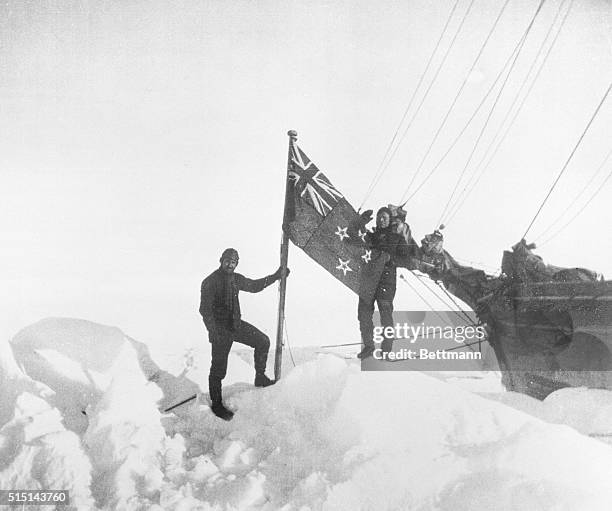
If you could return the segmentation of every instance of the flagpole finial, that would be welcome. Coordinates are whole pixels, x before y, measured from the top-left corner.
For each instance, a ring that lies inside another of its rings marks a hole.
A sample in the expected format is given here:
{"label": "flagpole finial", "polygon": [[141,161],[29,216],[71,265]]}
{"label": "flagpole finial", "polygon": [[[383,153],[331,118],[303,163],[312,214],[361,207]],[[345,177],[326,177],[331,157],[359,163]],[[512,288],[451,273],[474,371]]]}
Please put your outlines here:
{"label": "flagpole finial", "polygon": [[297,135],[298,137],[297,131],[293,130],[289,130],[287,133],[287,134],[290,138],[290,139],[294,141],[297,140]]}

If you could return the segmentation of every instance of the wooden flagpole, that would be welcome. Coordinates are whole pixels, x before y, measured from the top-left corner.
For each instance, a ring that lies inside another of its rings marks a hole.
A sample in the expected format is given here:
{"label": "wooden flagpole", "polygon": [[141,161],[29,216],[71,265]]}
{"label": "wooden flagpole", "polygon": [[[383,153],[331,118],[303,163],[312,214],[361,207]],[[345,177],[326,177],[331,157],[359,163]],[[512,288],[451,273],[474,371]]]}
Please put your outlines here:
{"label": "wooden flagpole", "polygon": [[288,245],[289,239],[285,223],[287,215],[287,199],[289,195],[289,189],[290,183],[288,177],[288,170],[291,163],[293,145],[297,139],[297,132],[291,129],[287,134],[289,138],[288,159],[287,164],[286,183],[283,220],[282,239],[280,249],[280,265],[282,270],[279,288],[279,297],[277,327],[275,354],[274,374],[277,381],[281,378],[282,353],[283,347],[283,333],[285,317],[286,281],[285,271],[287,267],[288,257]]}

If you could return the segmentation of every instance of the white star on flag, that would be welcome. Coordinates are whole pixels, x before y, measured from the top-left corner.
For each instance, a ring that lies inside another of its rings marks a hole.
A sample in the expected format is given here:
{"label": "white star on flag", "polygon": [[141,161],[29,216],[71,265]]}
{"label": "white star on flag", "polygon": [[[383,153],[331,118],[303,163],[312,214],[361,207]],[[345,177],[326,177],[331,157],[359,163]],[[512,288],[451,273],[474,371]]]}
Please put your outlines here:
{"label": "white star on flag", "polygon": [[365,243],[365,240],[366,232],[362,232],[360,228],[359,230],[358,233],[359,238]]}
{"label": "white star on flag", "polygon": [[347,227],[342,228],[339,226],[337,226],[337,230],[334,234],[338,235],[340,237],[340,241],[344,241],[342,240],[346,237],[347,239],[349,236],[347,233]]}
{"label": "white star on flag", "polygon": [[367,263],[369,263],[371,259],[371,250],[365,250],[365,254],[360,257]]}
{"label": "white star on flag", "polygon": [[348,265],[351,259],[344,261],[342,259],[338,258],[339,260],[339,265],[335,267],[343,272],[343,273],[345,277],[348,271],[353,271]]}

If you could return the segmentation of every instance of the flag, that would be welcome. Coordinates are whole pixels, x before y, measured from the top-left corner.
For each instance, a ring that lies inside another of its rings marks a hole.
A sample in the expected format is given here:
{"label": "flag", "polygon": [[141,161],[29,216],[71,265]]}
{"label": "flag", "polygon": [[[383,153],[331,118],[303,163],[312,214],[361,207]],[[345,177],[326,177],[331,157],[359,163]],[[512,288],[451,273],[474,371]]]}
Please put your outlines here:
{"label": "flag", "polygon": [[373,298],[384,267],[389,258],[388,254],[368,247],[365,241],[366,229],[361,225],[359,215],[344,197],[296,144],[291,143],[287,179],[287,194],[283,227],[290,240],[336,278],[360,296],[368,300]]}

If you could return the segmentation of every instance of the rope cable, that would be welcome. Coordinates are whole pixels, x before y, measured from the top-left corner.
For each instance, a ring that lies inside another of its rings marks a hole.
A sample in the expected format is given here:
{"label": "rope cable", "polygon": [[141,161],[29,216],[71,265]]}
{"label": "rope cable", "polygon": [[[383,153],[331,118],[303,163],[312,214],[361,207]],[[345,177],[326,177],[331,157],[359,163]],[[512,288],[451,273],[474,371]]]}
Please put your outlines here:
{"label": "rope cable", "polygon": [[422,301],[429,307],[430,311],[437,315],[442,322],[444,322],[445,321],[443,317],[439,314],[439,312],[434,309],[431,305],[416,289],[413,285],[409,283],[407,279],[402,275],[400,275],[400,279],[407,284]]}
{"label": "rope cable", "polygon": [[415,111],[411,117],[400,138],[399,141],[394,148],[385,166],[385,170],[393,159],[420,111],[426,99],[450,53],[459,34],[470,12],[475,0],[471,0],[469,5],[463,16],[462,20],[456,30],[450,43],[439,64],[428,86]]}
{"label": "rope cable", "polygon": [[576,151],[597,115],[601,107],[605,101],[612,87],[612,83],[610,83],[604,95],[579,138],[562,168],[539,207],[536,213],[531,221],[521,239],[525,239],[529,231],[542,210],[549,197],[567,168]]}
{"label": "rope cable", "polygon": [[327,345],[323,345],[319,346],[319,348],[323,348],[340,347],[351,346],[356,345],[360,345],[362,344],[361,340],[360,342],[347,343],[339,344]]}
{"label": "rope cable", "polygon": [[601,190],[612,175],[612,169],[603,181],[596,190],[578,212],[573,216],[559,229],[555,233],[538,245],[542,246],[546,244],[550,241],[566,228],[574,219],[582,213],[582,212],[590,203]]}
{"label": "rope cable", "polygon": [[445,160],[472,122],[484,104],[502,76],[518,48],[518,44],[506,60],[498,74],[470,117],[451,143],[445,152],[416,189],[405,199],[408,189],[405,190],[400,200],[404,205],[415,196],[418,192],[426,183]]}
{"label": "rope cable", "polygon": [[427,281],[431,280],[429,276],[424,277],[418,274],[413,270],[409,270],[423,285],[431,294],[435,296],[450,312],[451,308],[448,302],[447,302],[439,295],[426,284],[426,280]]}
{"label": "rope cable", "polygon": [[[457,261],[468,264],[479,266],[483,268],[485,268],[494,272],[498,272],[500,269],[500,267],[493,267],[482,262],[469,260],[453,256]],[[476,268],[479,269],[481,268]]]}
{"label": "rope cable", "polygon": [[[434,310],[430,303],[417,291],[415,287],[410,284],[406,278],[401,274],[400,277],[417,295],[429,308],[441,321],[443,325],[447,321],[442,317],[438,311]],[[425,287],[444,303],[444,301],[427,286]],[[476,325],[468,315],[468,321],[474,326]],[[457,311],[453,311],[460,317],[461,317]],[[464,348],[470,345],[468,344],[464,344]],[[411,273],[416,276],[414,272]],[[444,305],[448,307],[447,303]]]}
{"label": "rope cable", "polygon": [[292,362],[294,367],[296,367],[296,365],[292,352],[289,342],[289,337],[286,319],[285,317],[283,322],[284,324],[285,340],[290,356]]}
{"label": "rope cable", "polygon": [[370,183],[367,189],[364,197],[358,209],[361,209],[382,177],[389,164],[383,167],[409,111],[418,92],[438,50],[442,40],[447,30],[460,0],[456,0],[447,19],[442,31],[430,56],[423,72],[421,75],[405,110],[380,163],[375,174]]}
{"label": "rope cable", "polygon": [[517,51],[513,59],[509,69],[493,103],[465,164],[457,180],[449,198],[440,216],[439,224],[441,224],[444,216],[466,171],[470,164],[477,148],[486,130],[512,72],[521,53],[521,51],[534,24],[536,19],[546,0],[540,0],[538,7],[531,20],[522,38]]}
{"label": "rope cable", "polygon": [[427,290],[431,292],[435,297],[439,299],[449,312],[452,312],[458,316],[459,318],[464,319],[474,326],[476,324],[469,316],[459,305],[451,294],[443,287],[436,281],[435,282],[438,287],[442,290],[451,301],[457,310],[453,310],[451,305],[446,301],[438,294],[431,288],[425,283],[432,279],[429,277],[424,278],[417,274],[414,270],[410,270],[413,275],[419,279],[419,280]]}
{"label": "rope cable", "polygon": [[476,325],[466,312],[462,310],[452,296],[446,292],[436,281],[436,284],[445,292],[447,296],[455,306],[458,310],[454,310],[451,305],[447,302],[432,289],[426,284],[424,280],[419,281],[435,296],[444,304],[448,311],[454,314],[462,320],[467,320],[472,326]]}
{"label": "rope cable", "polygon": [[440,283],[436,282],[438,286],[446,295],[452,302],[462,314],[465,319],[473,326],[476,326],[477,324],[467,313],[467,312],[462,309],[454,298]]}
{"label": "rope cable", "polygon": [[512,104],[494,137],[487,148],[483,157],[477,166],[463,189],[458,196],[454,204],[449,210],[445,225],[449,225],[452,220],[461,208],[471,193],[476,187],[487,170],[514,124],[516,120],[540,75],[557,40],[572,8],[574,0],[570,0],[570,4],[558,28],[556,33],[541,62],[538,69],[525,94],[521,100],[514,114],[492,152],[490,150],[507,120],[509,115],[530,75],[533,68],[556,22],[566,0],[562,0],[556,15],[528,72]]}
{"label": "rope cable", "polygon": [[445,125],[467,83],[483,53],[486,46],[494,31],[497,25],[510,0],[506,0],[503,5],[485,39],[480,48],[478,53],[465,77],[454,98],[446,112],[441,123],[436,132],[425,153],[421,159],[413,176],[407,187],[408,191],[416,179],[440,134]]}
{"label": "rope cable", "polygon": [[586,191],[591,184],[599,174],[601,170],[603,170],[607,161],[612,154],[612,150],[611,148],[598,168],[578,194],[574,198],[571,203],[567,205],[559,216],[538,236],[533,240],[536,242],[545,236],[566,214]]}

